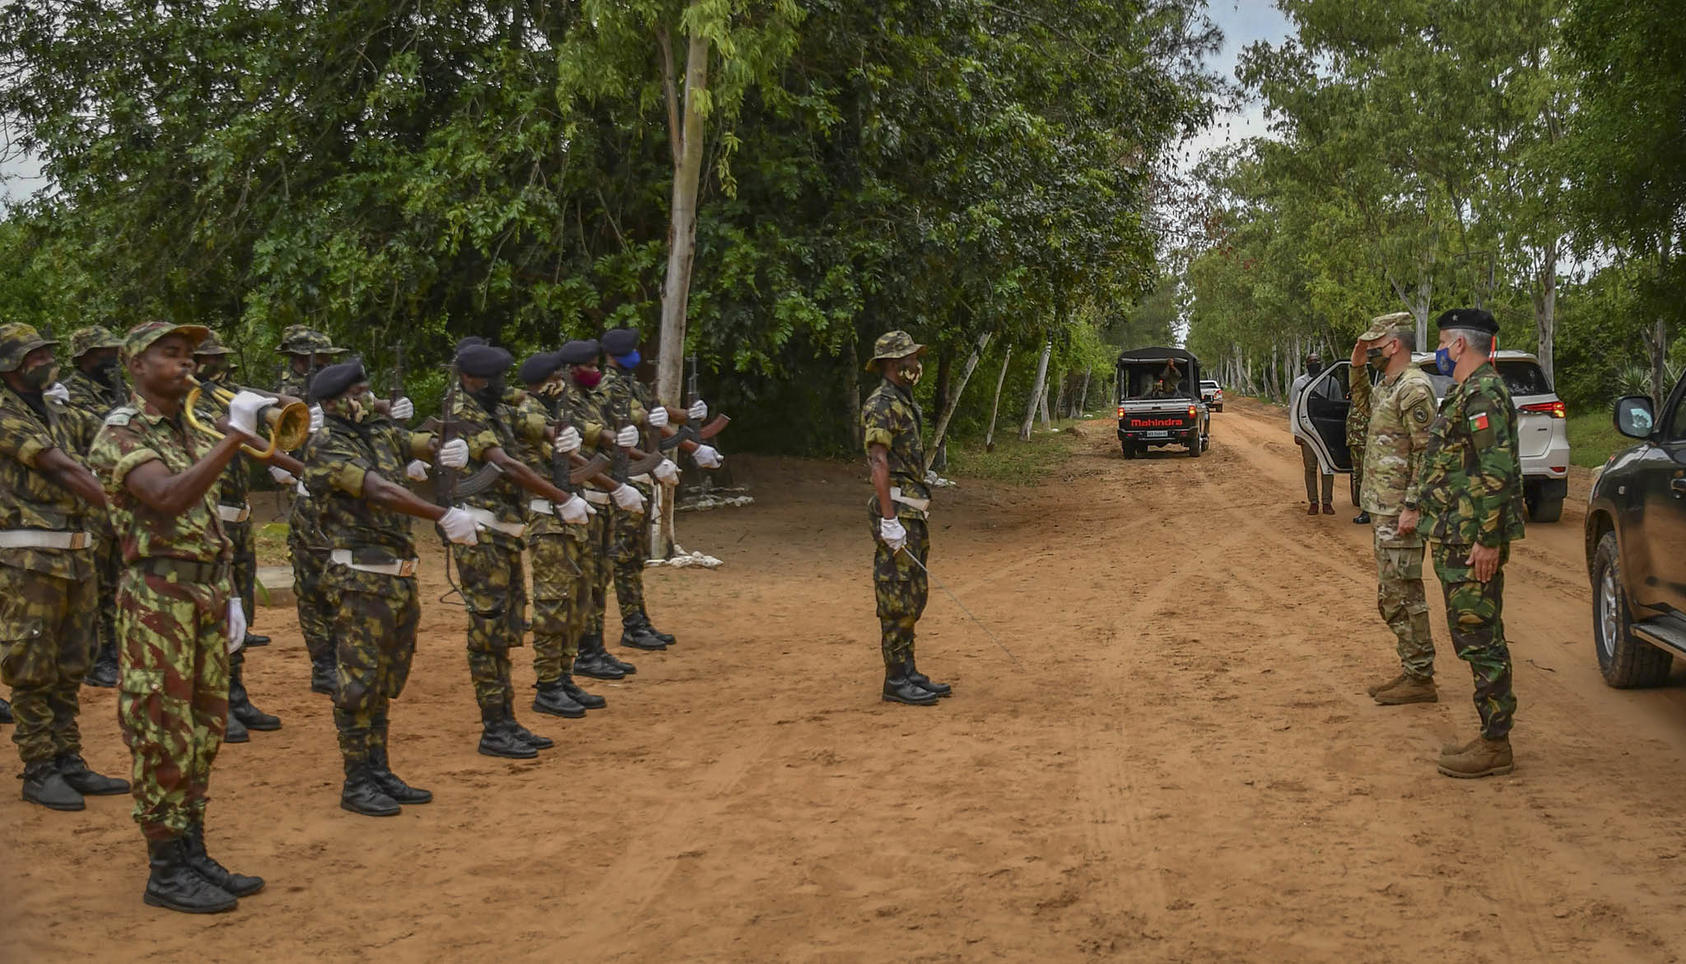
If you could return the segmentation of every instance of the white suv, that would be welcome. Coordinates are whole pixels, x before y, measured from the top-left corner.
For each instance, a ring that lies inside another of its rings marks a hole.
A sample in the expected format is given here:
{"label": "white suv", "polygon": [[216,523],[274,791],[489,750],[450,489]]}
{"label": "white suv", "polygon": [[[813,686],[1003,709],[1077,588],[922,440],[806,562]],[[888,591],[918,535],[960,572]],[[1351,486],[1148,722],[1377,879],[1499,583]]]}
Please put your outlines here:
{"label": "white suv", "polygon": [[[1499,350],[1492,360],[1509,391],[1519,414],[1518,434],[1526,507],[1531,521],[1545,523],[1559,521],[1567,490],[1567,474],[1570,461],[1570,448],[1566,430],[1566,405],[1558,398],[1534,354],[1519,351]],[[1431,377],[1438,399],[1442,399],[1453,380],[1438,373],[1432,354],[1418,353],[1412,359]]]}
{"label": "white suv", "polygon": [[1200,381],[1200,388],[1202,398],[1214,412],[1223,412],[1223,391],[1219,382],[1215,380],[1207,379]]}

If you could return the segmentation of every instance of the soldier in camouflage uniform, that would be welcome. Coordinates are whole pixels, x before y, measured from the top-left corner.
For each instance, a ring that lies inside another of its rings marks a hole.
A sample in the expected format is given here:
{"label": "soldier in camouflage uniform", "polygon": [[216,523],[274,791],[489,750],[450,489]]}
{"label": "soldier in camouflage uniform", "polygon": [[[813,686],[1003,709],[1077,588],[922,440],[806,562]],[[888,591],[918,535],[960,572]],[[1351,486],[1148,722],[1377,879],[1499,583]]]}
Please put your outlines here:
{"label": "soldier in camouflage uniform", "polygon": [[227,716],[228,652],[244,641],[245,617],[230,575],[231,548],[216,510],[216,487],[241,446],[258,437],[258,414],[271,400],[244,391],[230,401],[227,436],[217,441],[194,430],[181,415],[195,365],[192,348],[208,333],[203,327],[154,321],[139,325],[126,335],[123,354],[135,392],[129,404],[113,411],[96,437],[89,463],[109,497],[113,525],[122,545],[125,566],[117,587],[121,657],[118,718],[133,757],[134,815],[148,844],[151,871],[143,897],[147,904],[193,913],[223,912],[263,887],[262,879],[229,872],[205,852],[204,829],[211,767],[221,743]]}
{"label": "soldier in camouflage uniform", "polygon": [[[416,583],[418,562],[410,530],[410,516],[437,521],[453,543],[476,545],[475,524],[463,510],[443,508],[417,497],[396,480],[401,473],[414,481],[425,481],[434,443],[431,435],[411,432],[378,412],[360,359],[322,368],[312,379],[311,400],[324,408],[324,427],[306,443],[305,476],[330,554],[322,582],[332,615],[337,677],[334,715],[345,772],[340,807],[363,815],[388,816],[400,813],[402,804],[426,804],[433,798],[428,790],[412,787],[391,771],[388,752],[389,703],[401,694],[411,666],[421,613]],[[458,439],[440,457],[446,466],[466,463],[467,445]]]}
{"label": "soldier in camouflage uniform", "polygon": [[1475,702],[1481,721],[1481,734],[1469,743],[1444,748],[1437,768],[1452,777],[1478,777],[1511,772],[1514,763],[1508,737],[1517,705],[1512,690],[1512,663],[1504,633],[1503,610],[1504,571],[1510,544],[1524,536],[1522,479],[1518,451],[1517,413],[1506,385],[1488,358],[1499,327],[1491,314],[1481,309],[1459,308],[1438,317],[1437,367],[1455,379],[1431,428],[1419,498],[1424,534],[1431,544],[1435,569],[1444,593],[1451,636],[1458,656],[1469,663],[1475,680]]}
{"label": "soldier in camouflage uniform", "polygon": [[1413,333],[1396,327],[1411,316],[1388,315],[1375,318],[1354,349],[1355,358],[1365,353],[1383,377],[1372,387],[1367,377],[1354,394],[1355,407],[1362,404],[1367,433],[1360,507],[1371,517],[1378,576],[1378,611],[1396,637],[1401,673],[1369,688],[1370,695],[1383,706],[1437,701],[1433,677],[1434,651],[1422,574],[1424,543],[1418,525],[1417,503],[1424,456],[1435,411],[1434,389],[1426,374],[1411,362]]}
{"label": "soldier in camouflage uniform", "polygon": [[912,394],[921,374],[924,348],[903,331],[891,331],[877,338],[868,370],[879,370],[884,380],[866,401],[861,414],[864,442],[874,493],[868,507],[875,545],[873,576],[885,672],[882,699],[912,705],[930,705],[951,692],[949,684],[934,682],[917,670],[914,653],[915,627],[927,603],[929,535],[926,519],[931,495],[927,482],[922,439],[923,415]]}
{"label": "soldier in camouflage uniform", "polygon": [[[87,326],[71,333],[66,349],[73,368],[62,382],[69,394],[69,405],[80,414],[75,457],[85,460],[94,437],[108,413],[125,402],[129,396],[118,354],[122,341],[103,326]],[[95,687],[115,687],[118,675],[114,590],[121,564],[121,550],[111,530],[108,515],[102,510],[88,514],[87,523],[95,539],[94,559],[99,588],[98,650],[84,682]]]}
{"label": "soldier in camouflage uniform", "polygon": [[[529,499],[527,541],[532,572],[534,666],[537,692],[533,705],[534,711],[569,718],[583,718],[588,710],[606,707],[606,700],[575,685],[572,676],[580,631],[589,597],[578,559],[585,553],[590,521],[597,511],[576,493],[565,504],[538,498]],[[523,363],[517,376],[526,389],[515,405],[514,434],[518,444],[512,453],[540,475],[570,492],[568,453],[578,451],[584,439],[578,429],[567,421],[561,407],[563,360],[559,352],[535,354]]]}
{"label": "soldier in camouflage uniform", "polygon": [[43,338],[31,325],[0,324],[0,481],[0,588],[0,680],[12,689],[13,736],[24,765],[22,799],[56,810],[83,810],[83,795],[123,794],[129,788],[124,782],[94,773],[83,763],[78,722],[80,686],[98,644],[95,617],[99,588],[94,578],[93,539],[84,522],[93,513],[103,513],[105,498],[96,478],[73,457],[81,416],[48,390],[57,382],[56,342]]}
{"label": "soldier in camouflage uniform", "polygon": [[[294,487],[288,522],[288,543],[294,576],[294,588],[300,628],[312,664],[310,690],[332,695],[335,677],[335,649],[330,630],[333,616],[322,588],[322,577],[327,565],[326,541],[322,536],[308,489],[283,468],[271,467],[271,473],[278,483]],[[277,392],[303,400],[308,397],[309,380],[314,373],[346,350],[335,346],[325,334],[300,324],[285,328],[278,351],[288,357]],[[312,406],[313,434],[322,419],[320,406]],[[291,454],[296,458],[302,457],[302,450]]]}
{"label": "soldier in camouflage uniform", "polygon": [[[230,655],[229,694],[230,716],[224,742],[241,743],[249,739],[248,730],[273,731],[281,728],[280,718],[264,712],[251,702],[242,677],[246,650],[255,644],[266,645],[269,639],[249,633],[250,620],[255,610],[256,553],[250,506],[247,498],[248,477],[246,464],[237,459],[228,466],[216,491],[217,512],[232,546],[232,582],[248,619],[248,628],[242,646]],[[214,332],[210,332],[195,348],[196,376],[206,389],[199,399],[201,422],[215,421],[221,411],[215,405],[211,390],[218,387],[233,391],[238,388],[229,384],[231,350],[222,344]]]}

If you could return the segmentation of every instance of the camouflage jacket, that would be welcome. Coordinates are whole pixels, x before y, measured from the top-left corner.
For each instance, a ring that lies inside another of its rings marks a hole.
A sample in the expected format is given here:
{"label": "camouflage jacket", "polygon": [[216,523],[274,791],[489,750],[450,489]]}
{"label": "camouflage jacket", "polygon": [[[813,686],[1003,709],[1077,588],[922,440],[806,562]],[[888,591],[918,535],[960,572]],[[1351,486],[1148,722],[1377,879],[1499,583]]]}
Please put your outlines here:
{"label": "camouflage jacket", "polygon": [[1480,545],[1495,547],[1524,537],[1523,499],[1516,410],[1501,376],[1486,362],[1464,381],[1450,387],[1437,419],[1432,423],[1419,489],[1419,507],[1423,516],[1420,528],[1428,540],[1458,546]]}
{"label": "camouflage jacket", "polygon": [[1407,504],[1418,503],[1424,453],[1428,445],[1430,427],[1436,416],[1435,397],[1430,379],[1419,367],[1410,364],[1396,376],[1385,379],[1370,390],[1360,500],[1362,511],[1383,516],[1398,516]]}
{"label": "camouflage jacket", "polygon": [[[614,449],[604,434],[613,435],[608,399],[602,385],[592,390],[586,390],[569,380],[558,400],[556,418],[559,427],[571,425],[581,433],[583,441],[581,453],[587,457],[603,448]],[[586,483],[591,488],[599,487]]]}
{"label": "camouflage jacket", "polygon": [[[1367,443],[1368,427],[1374,402],[1375,391],[1367,365],[1349,366],[1349,398],[1350,402],[1346,423],[1346,432],[1349,448],[1362,449]],[[1353,465],[1361,474],[1367,468],[1362,465]]]}
{"label": "camouflage jacket", "polygon": [[[512,410],[511,423],[513,445],[509,454],[526,465],[543,478],[555,483],[555,475],[552,461],[554,452],[548,433],[553,420],[550,408],[539,398],[525,392],[515,392],[505,398]],[[533,512],[530,508],[533,498],[528,496],[523,503],[529,507],[526,516],[529,536],[554,534],[570,527],[552,513]]]}
{"label": "camouflage jacket", "polygon": [[[929,499],[931,494],[925,480],[925,465],[922,440],[923,420],[922,412],[909,391],[885,379],[865,402],[861,415],[864,445],[868,453],[873,445],[883,445],[887,450],[891,486],[900,488],[903,494],[920,499]],[[897,514],[919,517],[920,513],[900,505]]]}
{"label": "camouflage jacket", "polygon": [[214,438],[194,432],[179,414],[174,419],[149,410],[145,401],[136,394],[129,403],[111,412],[97,435],[89,460],[91,469],[105,488],[110,502],[110,515],[121,544],[124,562],[153,557],[227,563],[233,551],[216,511],[217,490],[214,486],[185,512],[172,515],[160,514],[131,495],[124,483],[129,472],[141,465],[157,459],[171,474],[179,474],[204,457],[215,444]]}
{"label": "camouflage jacket", "polygon": [[72,369],[62,382],[70,394],[69,405],[81,415],[79,430],[82,435],[74,452],[78,457],[86,456],[91,447],[94,438],[107,415],[125,402],[128,393],[126,387],[110,388],[78,369]]}
{"label": "camouflage jacket", "polygon": [[[44,416],[9,386],[0,385],[0,530],[35,529],[61,531],[81,531],[95,509],[36,468],[40,455],[56,447],[72,457],[79,454],[74,447],[83,420],[75,411],[49,398],[41,398]],[[82,579],[92,577],[92,553],[87,549],[9,548],[0,553],[0,564],[68,579]]]}
{"label": "camouflage jacket", "polygon": [[[608,363],[604,368],[602,387],[611,426],[626,422],[638,428],[643,441],[638,447],[647,453],[658,451],[658,441],[662,432],[647,425],[648,414],[658,405],[653,388],[638,379],[633,372]],[[641,476],[639,486],[649,495],[648,487],[645,483],[651,481]]]}
{"label": "camouflage jacket", "polygon": [[[518,456],[512,425],[513,410],[501,401],[488,412],[472,394],[459,388],[454,394],[453,405],[447,417],[458,426],[450,433],[452,438],[461,438],[468,444],[470,457],[468,464],[461,470],[465,479],[486,466],[488,451],[497,447],[513,458]],[[501,523],[525,524],[525,492],[507,477],[500,478],[483,492],[457,500],[459,505],[489,511]],[[480,540],[520,551],[521,539],[490,529],[481,531]]]}
{"label": "camouflage jacket", "polygon": [[[247,504],[249,487],[248,466],[244,457],[237,457],[227,466],[215,490],[217,501],[223,505],[242,507]],[[210,388],[215,383],[207,382],[205,391],[201,396],[195,413],[201,422],[208,425],[226,413],[211,399]]]}
{"label": "camouflage jacket", "polygon": [[364,478],[371,474],[402,484],[407,463],[428,449],[429,435],[411,432],[382,419],[359,425],[333,414],[325,416],[323,430],[314,434],[305,447],[305,484],[318,508],[321,530],[328,548],[374,552],[377,557],[358,561],[389,562],[416,557],[409,516],[369,502],[364,497]]}

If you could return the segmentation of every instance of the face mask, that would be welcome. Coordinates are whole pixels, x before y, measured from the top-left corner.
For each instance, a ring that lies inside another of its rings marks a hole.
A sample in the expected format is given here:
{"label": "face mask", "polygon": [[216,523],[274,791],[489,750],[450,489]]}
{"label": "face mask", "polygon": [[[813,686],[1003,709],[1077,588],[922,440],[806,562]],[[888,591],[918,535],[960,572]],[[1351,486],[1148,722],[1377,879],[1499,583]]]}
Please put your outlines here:
{"label": "face mask", "polygon": [[622,367],[629,369],[634,368],[641,362],[641,356],[637,350],[635,350],[626,355],[615,357],[616,363]]}
{"label": "face mask", "polygon": [[911,387],[916,385],[922,376],[922,364],[916,364],[902,369],[902,375],[908,386]]}
{"label": "face mask", "polygon": [[500,375],[489,380],[486,386],[478,392],[474,393],[475,397],[489,410],[502,402],[505,393],[506,385],[504,376]]}
{"label": "face mask", "polygon": [[1451,357],[1449,347],[1441,347],[1436,350],[1435,357],[1436,367],[1440,374],[1452,377],[1457,363]]}
{"label": "face mask", "polygon": [[1308,362],[1306,365],[1306,372],[1308,375],[1315,376],[1321,373],[1323,366],[1321,362]]}
{"label": "face mask", "polygon": [[38,365],[23,372],[22,377],[25,384],[35,391],[43,391],[58,381],[59,368],[56,361]]}
{"label": "face mask", "polygon": [[114,387],[120,384],[123,373],[123,366],[119,359],[113,358],[99,364],[89,373],[95,380],[108,387]]}
{"label": "face mask", "polygon": [[581,368],[573,371],[572,376],[576,384],[582,388],[588,390],[596,388],[601,379],[601,372],[597,370],[585,369]]}
{"label": "face mask", "polygon": [[345,406],[345,414],[348,420],[354,423],[363,423],[368,416],[369,406],[365,404],[366,396],[360,395],[347,398]]}
{"label": "face mask", "polygon": [[547,381],[534,390],[533,394],[543,397],[552,398],[559,396],[563,389],[562,383],[555,381]]}

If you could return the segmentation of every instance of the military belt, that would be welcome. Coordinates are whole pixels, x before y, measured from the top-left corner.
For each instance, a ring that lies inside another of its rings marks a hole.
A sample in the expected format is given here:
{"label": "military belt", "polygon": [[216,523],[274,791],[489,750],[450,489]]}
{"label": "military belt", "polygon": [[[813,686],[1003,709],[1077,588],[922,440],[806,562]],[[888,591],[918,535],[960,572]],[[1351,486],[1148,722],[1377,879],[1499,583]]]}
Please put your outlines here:
{"label": "military belt", "polygon": [[654,485],[651,475],[647,473],[642,474],[630,477],[627,481],[637,484],[650,485]]}
{"label": "military belt", "polygon": [[353,551],[349,549],[335,549],[330,552],[330,562],[341,565],[356,571],[408,578],[414,578],[419,567],[419,559],[414,558],[397,560],[385,563],[354,562]]}
{"label": "military belt", "polygon": [[517,538],[522,536],[526,527],[524,523],[500,521],[491,511],[474,507],[462,506],[461,509],[478,523],[486,528]]}
{"label": "military belt", "polygon": [[917,498],[904,494],[899,487],[890,487],[891,501],[905,505],[922,513],[928,513],[931,499],[926,498]]}
{"label": "military belt", "polygon": [[224,522],[241,523],[248,521],[251,513],[251,508],[249,504],[234,505],[226,504],[219,504],[217,509],[219,518]]}
{"label": "military belt", "polygon": [[92,544],[92,537],[88,532],[34,529],[0,530],[0,548],[31,548],[76,550],[86,548]]}
{"label": "military belt", "polygon": [[607,505],[612,501],[609,493],[600,490],[589,488],[581,488],[580,493],[588,502],[598,505]]}
{"label": "military belt", "polygon": [[146,557],[134,563],[145,573],[166,578],[174,577],[176,582],[190,584],[209,584],[221,582],[228,572],[225,565],[218,561],[204,561],[167,557]]}

